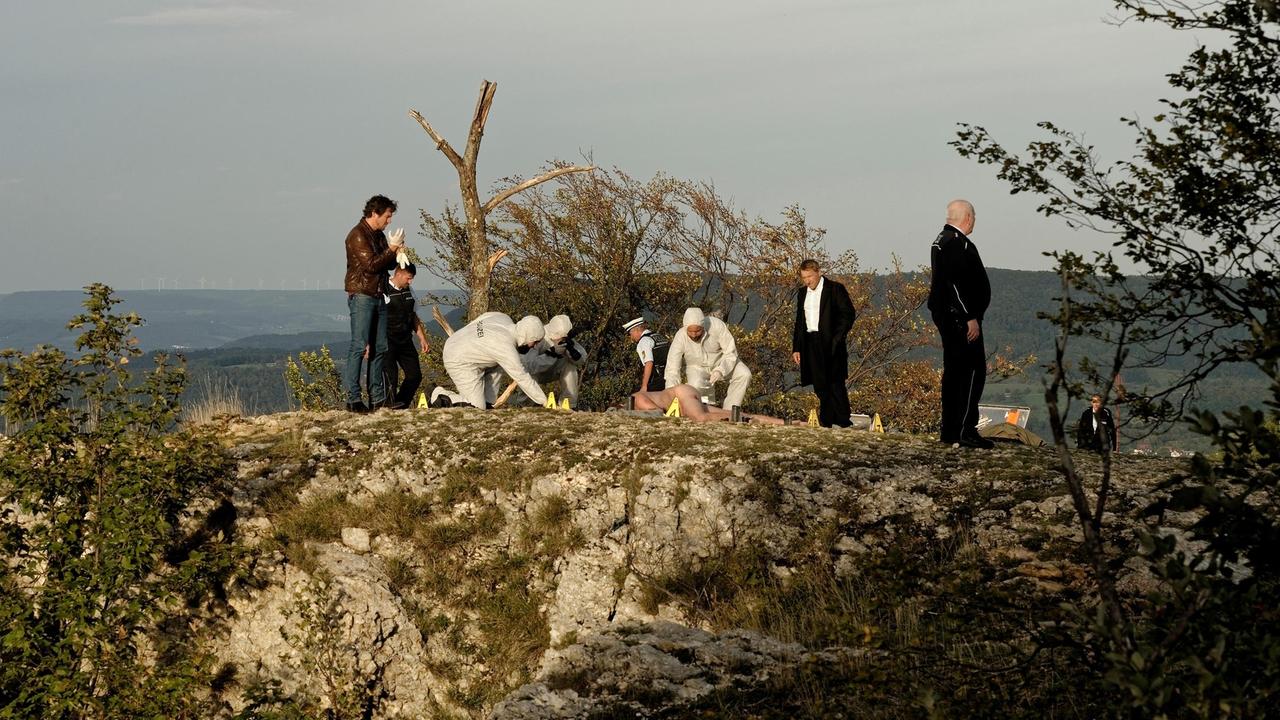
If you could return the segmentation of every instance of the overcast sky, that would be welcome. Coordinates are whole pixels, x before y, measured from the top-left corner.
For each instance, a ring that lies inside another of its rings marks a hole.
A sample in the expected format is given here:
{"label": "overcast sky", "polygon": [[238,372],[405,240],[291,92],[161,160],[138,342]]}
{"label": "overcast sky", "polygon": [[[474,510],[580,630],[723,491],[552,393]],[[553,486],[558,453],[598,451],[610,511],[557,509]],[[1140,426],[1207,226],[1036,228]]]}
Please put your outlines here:
{"label": "overcast sky", "polygon": [[481,185],[512,174],[531,175],[551,158],[594,160],[645,179],[656,172],[710,182],[749,214],[772,219],[790,202],[806,208],[811,223],[828,229],[829,250],[855,249],[865,268],[885,267],[895,251],[911,266],[924,264],[950,198],[967,196],[979,210],[975,238],[989,267],[1048,269],[1045,249],[1101,246],[1102,239],[1038,217],[1032,197],[1010,196],[991,170],[962,159],[948,146],[957,122],[980,123],[1017,148],[1036,136],[1034,122],[1047,119],[1083,133],[1110,157],[1126,154],[1133,144],[1119,116],[1150,116],[1170,91],[1163,81],[1195,44],[1196,37],[1155,27],[1107,24],[1108,0],[785,0],[704,0],[625,2],[618,0],[370,0],[169,0],[0,0],[0,249],[0,291],[77,288],[98,280],[122,289],[180,287],[340,287],[344,270],[343,239],[370,194],[385,193],[401,203],[393,226],[407,226],[414,245],[419,207],[435,211],[458,196],[455,171],[406,112],[415,107],[460,150],[482,78],[499,83],[480,158]]}

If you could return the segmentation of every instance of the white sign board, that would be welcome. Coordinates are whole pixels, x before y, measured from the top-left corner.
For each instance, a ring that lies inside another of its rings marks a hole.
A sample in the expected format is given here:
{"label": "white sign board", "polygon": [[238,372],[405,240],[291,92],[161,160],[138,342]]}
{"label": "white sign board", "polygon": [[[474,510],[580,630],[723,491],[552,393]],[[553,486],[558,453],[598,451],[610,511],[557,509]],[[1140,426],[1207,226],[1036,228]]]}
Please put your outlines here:
{"label": "white sign board", "polygon": [[997,425],[1003,423],[1012,424],[1022,428],[1026,428],[1031,408],[1026,406],[986,405],[979,405],[979,419],[977,427],[980,430],[990,425]]}

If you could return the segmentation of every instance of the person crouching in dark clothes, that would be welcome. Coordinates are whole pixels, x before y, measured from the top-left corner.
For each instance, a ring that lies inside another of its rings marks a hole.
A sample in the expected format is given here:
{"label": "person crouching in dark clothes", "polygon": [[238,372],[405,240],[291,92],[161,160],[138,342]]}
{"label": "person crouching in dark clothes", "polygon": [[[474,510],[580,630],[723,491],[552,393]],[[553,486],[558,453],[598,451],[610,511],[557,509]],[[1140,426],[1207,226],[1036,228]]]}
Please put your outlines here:
{"label": "person crouching in dark clothes", "polygon": [[1102,452],[1109,450],[1113,452],[1118,449],[1118,429],[1110,410],[1103,407],[1101,396],[1095,394],[1091,397],[1090,408],[1086,409],[1080,419],[1077,432],[1077,448]]}
{"label": "person crouching in dark clothes", "polygon": [[969,238],[976,221],[972,203],[957,199],[948,204],[946,224],[933,243],[931,250],[932,278],[928,306],[943,345],[943,371],[941,383],[941,442],[975,448],[992,448],[994,443],[977,433],[978,405],[985,385],[986,361],[982,322],[991,298],[990,283],[978,250]]}
{"label": "person crouching in dark clothes", "polygon": [[[411,263],[393,272],[385,299],[387,307],[387,335],[388,349],[385,367],[385,385],[393,409],[410,408],[415,393],[420,385],[422,376],[418,350],[414,346],[412,335],[416,335],[421,346],[421,352],[428,352],[430,348],[424,328],[416,312],[416,301],[410,286],[416,274],[416,266]],[[396,377],[403,372],[403,379]]]}

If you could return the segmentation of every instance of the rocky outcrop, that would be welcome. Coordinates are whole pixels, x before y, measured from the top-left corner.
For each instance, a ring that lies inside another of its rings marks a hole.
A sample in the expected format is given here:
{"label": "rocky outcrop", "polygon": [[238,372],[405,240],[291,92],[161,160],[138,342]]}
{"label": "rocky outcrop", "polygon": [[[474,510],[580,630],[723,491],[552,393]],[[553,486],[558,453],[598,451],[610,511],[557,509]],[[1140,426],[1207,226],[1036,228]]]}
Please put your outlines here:
{"label": "rocky outcrop", "polygon": [[590,717],[645,717],[682,712],[702,704],[720,694],[748,692],[766,686],[771,678],[804,666],[819,671],[846,661],[864,651],[846,650],[815,652],[793,643],[785,643],[750,632],[738,630],[717,634],[662,621],[645,624],[621,622],[564,649],[549,652],[542,663],[538,681],[519,688],[500,703],[490,716],[496,720],[542,720]]}
{"label": "rocky outcrop", "polygon": [[[422,716],[572,717],[621,712],[642,715],[695,706],[711,697],[765,687],[792,669],[847,665],[874,646],[809,646],[799,629],[788,639],[724,623],[753,616],[744,588],[838,588],[881,567],[887,554],[905,547],[939,547],[991,570],[998,582],[1056,605],[1062,594],[1089,582],[1072,555],[1079,536],[1052,452],[1011,445],[987,452],[953,449],[921,437],[812,428],[709,425],[615,414],[451,409],[369,414],[295,413],[236,420],[224,428],[225,443],[239,465],[228,495],[237,508],[239,537],[252,551],[248,580],[230,590],[229,610],[212,642],[216,654],[239,668],[240,692],[254,678],[328,704],[355,699],[377,717]],[[1121,458],[1109,522],[1115,539],[1124,543],[1157,482],[1177,467],[1171,461]],[[1141,578],[1123,579],[1136,590]]]}

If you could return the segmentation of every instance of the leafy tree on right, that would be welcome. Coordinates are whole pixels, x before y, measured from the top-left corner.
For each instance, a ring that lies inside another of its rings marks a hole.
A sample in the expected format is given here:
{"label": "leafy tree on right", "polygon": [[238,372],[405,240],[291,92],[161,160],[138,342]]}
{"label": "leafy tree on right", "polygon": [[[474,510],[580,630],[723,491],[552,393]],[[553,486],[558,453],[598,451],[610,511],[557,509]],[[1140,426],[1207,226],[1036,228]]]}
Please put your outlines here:
{"label": "leafy tree on right", "polygon": [[[1049,365],[1045,391],[1055,438],[1099,591],[1085,603],[1061,640],[1081,644],[1111,691],[1118,714],[1147,717],[1262,717],[1270,712],[1266,697],[1280,684],[1280,615],[1275,608],[1280,520],[1276,467],[1280,467],[1280,279],[1276,275],[1280,222],[1280,10],[1274,0],[1185,3],[1168,0],[1115,0],[1124,19],[1195,31],[1204,41],[1168,79],[1175,93],[1149,124],[1125,118],[1136,134],[1136,154],[1125,160],[1105,164],[1079,136],[1045,121],[1046,136],[1019,155],[1009,152],[980,126],[962,125],[953,144],[962,156],[993,166],[1014,192],[1034,193],[1045,215],[1115,236],[1111,250],[1087,256],[1068,251],[1052,253],[1064,285],[1057,310],[1046,317],[1059,328],[1055,358]],[[1130,546],[1107,535],[1103,518],[1111,476],[1109,456],[1097,481],[1083,477],[1072,461],[1061,403],[1097,390],[1126,410],[1130,435],[1184,420],[1209,439],[1215,452],[1196,457],[1186,475],[1169,479],[1149,511],[1153,529]],[[1217,368],[1238,362],[1254,367],[1271,381],[1269,393],[1252,405],[1219,414],[1196,410],[1199,383]],[[1139,557],[1159,580],[1158,589],[1144,598],[1122,597],[1114,585],[1115,568]],[[1174,380],[1154,387],[1126,388],[1119,381],[1125,370],[1142,367],[1177,368]],[[1108,342],[1109,358],[1072,364],[1065,361],[1068,342],[1084,336]],[[1165,512],[1195,512],[1200,519],[1182,544],[1158,529]]]}

